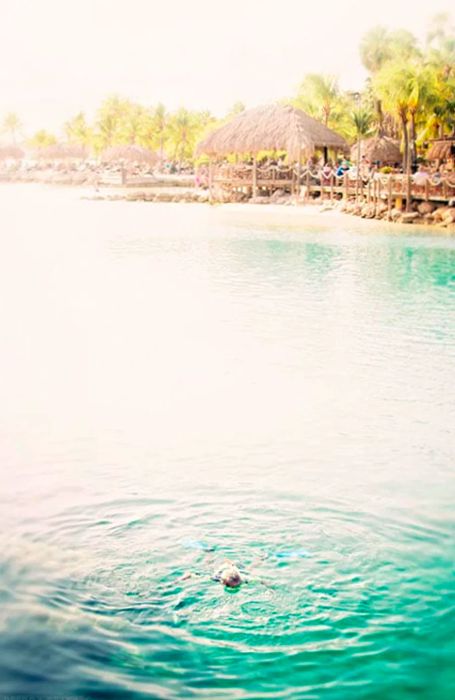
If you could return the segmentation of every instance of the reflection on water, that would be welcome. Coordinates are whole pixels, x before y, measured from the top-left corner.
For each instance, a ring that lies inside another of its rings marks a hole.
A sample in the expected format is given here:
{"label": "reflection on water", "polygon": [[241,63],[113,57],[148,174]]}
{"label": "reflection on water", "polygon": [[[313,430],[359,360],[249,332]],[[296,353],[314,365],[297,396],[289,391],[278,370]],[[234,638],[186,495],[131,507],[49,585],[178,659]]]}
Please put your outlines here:
{"label": "reflection on water", "polygon": [[[318,218],[302,210],[88,202],[73,191],[4,186],[0,192],[2,216],[0,269],[2,390],[0,406],[1,491],[0,636],[1,693],[136,698],[452,698],[455,691],[454,480],[455,241],[329,214]],[[249,583],[232,593],[210,579],[218,562],[228,556],[249,572]],[[199,575],[182,581],[186,570]]]}

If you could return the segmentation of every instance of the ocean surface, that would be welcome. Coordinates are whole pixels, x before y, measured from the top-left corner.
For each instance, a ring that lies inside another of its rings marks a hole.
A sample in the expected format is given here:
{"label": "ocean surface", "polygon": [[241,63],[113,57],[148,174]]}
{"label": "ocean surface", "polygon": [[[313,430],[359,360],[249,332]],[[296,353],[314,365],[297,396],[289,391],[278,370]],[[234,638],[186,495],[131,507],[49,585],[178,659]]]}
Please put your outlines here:
{"label": "ocean surface", "polygon": [[[3,185],[0,189],[0,696],[87,698],[247,700],[453,699],[455,695],[455,238],[306,208],[192,205],[88,201],[80,190]],[[248,583],[230,592],[210,577],[226,557],[248,572]]]}

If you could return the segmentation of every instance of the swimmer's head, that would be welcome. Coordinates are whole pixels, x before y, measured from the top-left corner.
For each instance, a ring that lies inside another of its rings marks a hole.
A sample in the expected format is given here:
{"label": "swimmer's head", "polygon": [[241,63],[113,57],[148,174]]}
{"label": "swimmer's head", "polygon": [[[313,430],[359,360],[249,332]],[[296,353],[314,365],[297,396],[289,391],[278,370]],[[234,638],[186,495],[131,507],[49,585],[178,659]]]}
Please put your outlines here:
{"label": "swimmer's head", "polygon": [[221,583],[227,587],[231,588],[235,588],[241,585],[242,579],[239,570],[234,566],[232,565],[224,569],[223,569],[220,575],[220,579]]}

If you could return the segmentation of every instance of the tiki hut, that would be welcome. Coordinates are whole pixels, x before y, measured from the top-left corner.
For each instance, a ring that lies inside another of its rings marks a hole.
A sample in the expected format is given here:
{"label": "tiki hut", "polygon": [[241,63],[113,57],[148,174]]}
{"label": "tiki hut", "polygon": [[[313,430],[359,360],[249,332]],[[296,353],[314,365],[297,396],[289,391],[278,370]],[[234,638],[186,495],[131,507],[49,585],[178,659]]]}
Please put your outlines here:
{"label": "tiki hut", "polygon": [[101,153],[100,160],[103,162],[120,162],[139,163],[156,164],[158,161],[158,156],[153,152],[146,148],[136,145],[121,145],[108,148]]}
{"label": "tiki hut", "polygon": [[21,160],[25,154],[23,150],[17,146],[13,145],[9,145],[5,146],[0,146],[0,160]]}
{"label": "tiki hut", "polygon": [[289,161],[299,162],[303,156],[308,157],[314,154],[316,149],[334,149],[335,151],[348,152],[349,148],[344,138],[301,110],[290,105],[274,104],[244,111],[237,115],[229,122],[215,130],[197,145],[196,151],[197,155],[206,154],[213,157],[224,156],[231,154],[256,154],[260,151],[286,151]]}
{"label": "tiki hut", "polygon": [[[399,143],[387,136],[376,136],[360,141],[360,157],[365,156],[371,163],[379,162],[381,166],[392,166],[397,163],[401,162],[402,156],[400,150]],[[358,152],[358,142],[351,147],[351,160],[357,162]]]}
{"label": "tiki hut", "polygon": [[89,152],[86,146],[79,144],[57,144],[59,143],[46,146],[40,147],[35,150],[35,154],[38,159],[51,161],[56,160],[85,160],[88,156]]}
{"label": "tiki hut", "polygon": [[427,159],[433,161],[447,161],[455,159],[455,136],[454,136],[431,140],[431,145],[427,155]]}

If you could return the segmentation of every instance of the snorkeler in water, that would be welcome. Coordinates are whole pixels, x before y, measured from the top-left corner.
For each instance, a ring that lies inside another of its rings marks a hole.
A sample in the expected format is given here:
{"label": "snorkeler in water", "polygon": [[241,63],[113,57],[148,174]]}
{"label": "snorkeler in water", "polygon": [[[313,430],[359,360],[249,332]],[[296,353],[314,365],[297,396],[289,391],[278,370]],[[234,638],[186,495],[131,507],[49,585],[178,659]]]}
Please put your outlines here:
{"label": "snorkeler in water", "polygon": [[[223,559],[214,569],[212,568],[211,580],[221,583],[225,588],[234,589],[241,587],[242,584],[253,582],[259,583],[269,588],[273,588],[273,586],[257,576],[255,568],[249,571],[239,567],[230,559]],[[209,567],[213,567],[215,546],[210,545],[203,541],[189,539],[182,542],[186,549],[195,549],[205,553],[205,564]],[[304,558],[311,556],[309,552],[301,547],[297,549],[287,549],[274,552],[273,556],[280,561],[282,565],[293,560]],[[178,580],[186,580],[196,577],[205,576],[207,571],[188,571]],[[255,567],[269,557],[266,553],[258,554],[252,564]]]}
{"label": "snorkeler in water", "polygon": [[226,587],[231,588],[237,588],[243,583],[248,583],[248,580],[237,567],[234,563],[229,560],[225,560],[220,568],[212,574],[212,579],[221,583]]}
{"label": "snorkeler in water", "polygon": [[[220,582],[223,585],[228,588],[238,588],[244,583],[248,583],[248,579],[244,573],[230,560],[225,560],[221,565],[215,568],[210,578],[214,581]],[[188,571],[181,578],[181,580],[187,580],[196,576],[204,575],[198,572]]]}
{"label": "snorkeler in water", "polygon": [[[247,571],[243,568],[239,568],[235,563],[228,559],[225,559],[215,568],[210,576],[211,580],[221,583],[225,588],[232,589],[240,588],[244,584],[256,582],[268,587],[272,587],[260,578],[256,577],[256,571]],[[180,580],[187,580],[196,577],[204,576],[205,573],[189,571],[182,576]]]}

